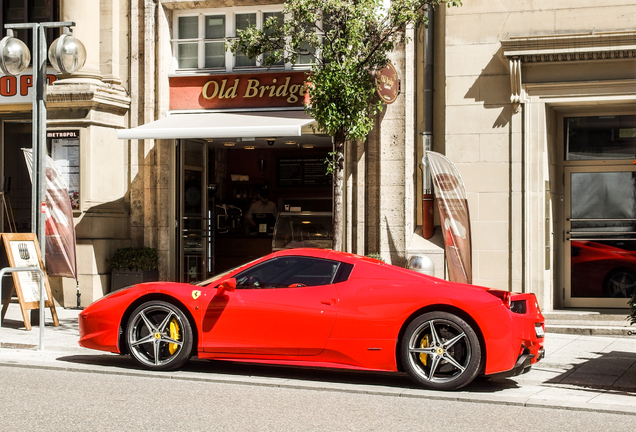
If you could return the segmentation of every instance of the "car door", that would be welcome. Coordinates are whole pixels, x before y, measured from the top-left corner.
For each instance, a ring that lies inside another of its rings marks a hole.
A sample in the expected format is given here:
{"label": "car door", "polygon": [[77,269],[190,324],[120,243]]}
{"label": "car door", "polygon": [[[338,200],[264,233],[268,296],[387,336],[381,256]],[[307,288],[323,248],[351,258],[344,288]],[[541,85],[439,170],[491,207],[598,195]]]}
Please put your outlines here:
{"label": "car door", "polygon": [[324,350],[337,314],[338,296],[334,281],[340,263],[336,261],[306,257],[286,256],[272,259],[256,265],[236,275],[237,286],[235,291],[218,296],[215,290],[210,290],[203,302],[205,308],[201,336],[203,351],[215,353],[265,355],[316,355]]}

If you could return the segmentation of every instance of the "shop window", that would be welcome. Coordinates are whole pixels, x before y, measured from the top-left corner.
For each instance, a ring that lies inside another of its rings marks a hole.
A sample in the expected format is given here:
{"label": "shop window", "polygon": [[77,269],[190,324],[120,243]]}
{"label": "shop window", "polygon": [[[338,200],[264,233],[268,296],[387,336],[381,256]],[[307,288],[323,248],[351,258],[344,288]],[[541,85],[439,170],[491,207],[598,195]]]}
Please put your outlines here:
{"label": "shop window", "polygon": [[565,159],[569,161],[590,160],[636,160],[636,115],[614,115],[609,116],[566,117],[564,121],[565,139]]}

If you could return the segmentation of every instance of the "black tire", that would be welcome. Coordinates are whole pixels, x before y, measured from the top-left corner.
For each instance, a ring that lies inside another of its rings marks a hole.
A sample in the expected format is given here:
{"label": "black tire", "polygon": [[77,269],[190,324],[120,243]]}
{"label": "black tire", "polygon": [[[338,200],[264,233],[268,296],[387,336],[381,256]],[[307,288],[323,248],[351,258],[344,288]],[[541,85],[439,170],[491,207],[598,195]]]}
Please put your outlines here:
{"label": "black tire", "polygon": [[629,269],[616,269],[609,273],[603,284],[603,292],[605,297],[616,298],[627,298],[632,296],[636,285],[636,273]]}
{"label": "black tire", "polygon": [[401,357],[404,368],[410,377],[417,383],[429,388],[437,390],[456,390],[472,382],[479,373],[482,360],[482,352],[478,338],[473,328],[465,321],[459,317],[450,313],[442,312],[430,312],[421,315],[408,325],[401,342]]}
{"label": "black tire", "polygon": [[180,367],[188,361],[191,355],[193,343],[193,334],[191,326],[187,318],[179,308],[167,302],[155,300],[144,303],[136,308],[130,317],[126,326],[126,341],[130,355],[136,362],[145,368],[152,370],[172,370]]}

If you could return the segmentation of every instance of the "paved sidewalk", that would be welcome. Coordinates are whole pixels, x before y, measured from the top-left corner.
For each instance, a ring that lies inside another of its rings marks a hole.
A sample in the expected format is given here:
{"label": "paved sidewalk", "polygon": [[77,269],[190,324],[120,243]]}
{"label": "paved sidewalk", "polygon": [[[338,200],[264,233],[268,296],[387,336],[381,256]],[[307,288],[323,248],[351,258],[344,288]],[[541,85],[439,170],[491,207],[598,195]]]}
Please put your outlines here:
{"label": "paved sidewalk", "polygon": [[162,379],[176,379],[231,383],[383,395],[401,397],[467,401],[609,412],[636,415],[636,336],[619,337],[560,334],[547,333],[546,338],[546,357],[528,373],[518,377],[502,379],[479,379],[461,391],[441,392],[419,389],[403,374],[371,373],[341,370],[328,370],[192,360],[182,370],[173,372],[149,372],[138,368],[128,357],[85,349],[78,345],[77,310],[57,308],[60,326],[53,327],[49,309],[46,313],[43,351],[37,350],[39,339],[39,326],[25,332],[18,304],[12,304],[0,329],[0,366],[60,369],[74,371],[125,375],[152,376]]}

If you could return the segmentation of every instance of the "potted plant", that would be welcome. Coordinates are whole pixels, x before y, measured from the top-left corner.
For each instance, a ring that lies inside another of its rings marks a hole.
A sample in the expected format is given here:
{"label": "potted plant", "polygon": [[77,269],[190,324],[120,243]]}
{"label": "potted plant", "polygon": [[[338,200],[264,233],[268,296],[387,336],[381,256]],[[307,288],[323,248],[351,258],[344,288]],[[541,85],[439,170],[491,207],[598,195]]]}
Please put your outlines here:
{"label": "potted plant", "polygon": [[130,247],[117,249],[112,257],[107,261],[111,268],[111,292],[122,288],[128,286],[140,283],[154,281],[158,280],[158,268],[159,260],[157,250],[149,247]]}

